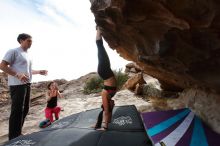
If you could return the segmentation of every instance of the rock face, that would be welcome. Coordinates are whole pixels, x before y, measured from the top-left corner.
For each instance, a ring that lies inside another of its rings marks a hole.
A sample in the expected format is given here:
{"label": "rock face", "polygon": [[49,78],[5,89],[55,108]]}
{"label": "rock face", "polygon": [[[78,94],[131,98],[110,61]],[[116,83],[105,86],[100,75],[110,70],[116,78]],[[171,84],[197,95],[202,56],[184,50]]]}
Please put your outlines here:
{"label": "rock face", "polygon": [[143,85],[141,84],[146,84],[145,79],[144,81],[143,74],[141,73],[139,73],[135,75],[128,79],[126,83],[125,82],[124,87],[133,91],[135,90],[137,84]]}
{"label": "rock face", "polygon": [[0,72],[0,105],[1,105],[6,102],[8,101],[8,90],[7,79],[7,75],[4,73]]}
{"label": "rock face", "polygon": [[[168,91],[176,92],[180,92],[184,91],[182,99],[183,105],[192,109],[210,125],[220,133],[220,119],[219,121],[220,113],[220,100],[219,96],[220,92],[220,20],[220,1],[214,0],[90,0],[91,4],[91,10],[95,17],[95,22],[101,29],[103,37],[110,47],[114,49],[125,59],[135,62],[141,69],[145,73],[159,80],[161,84],[161,88]],[[190,94],[197,93],[194,95]]]}
{"label": "rock face", "polygon": [[220,115],[219,106],[220,100],[219,95],[214,93],[209,90],[205,89],[193,88],[189,89],[184,90],[182,93],[181,92],[179,98],[171,99],[170,97],[165,103],[167,107],[172,107],[172,109],[177,109],[185,107],[187,107],[191,109],[193,111],[204,121],[214,130],[219,133],[220,133],[220,125],[219,127],[220,122],[220,118],[219,113]]}
{"label": "rock face", "polygon": [[104,38],[108,43],[110,47],[116,49],[119,54],[124,58],[136,62],[148,74],[156,78],[166,85],[170,89],[175,87],[176,90],[181,90],[196,85],[206,86],[215,89],[216,91],[220,91],[220,82],[219,78],[220,70],[220,39],[219,35],[220,31],[220,10],[220,1],[214,0],[146,0],[91,0],[91,9],[94,14],[97,25],[101,27]]}

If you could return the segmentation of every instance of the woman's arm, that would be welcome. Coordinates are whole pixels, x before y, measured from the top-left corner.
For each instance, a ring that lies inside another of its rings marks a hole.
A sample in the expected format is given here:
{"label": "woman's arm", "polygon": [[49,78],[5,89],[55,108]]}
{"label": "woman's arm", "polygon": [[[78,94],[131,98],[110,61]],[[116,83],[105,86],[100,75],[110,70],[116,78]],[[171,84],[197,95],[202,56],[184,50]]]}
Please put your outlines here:
{"label": "woman's arm", "polygon": [[57,96],[60,98],[64,98],[64,97],[59,91],[58,89],[57,94]]}

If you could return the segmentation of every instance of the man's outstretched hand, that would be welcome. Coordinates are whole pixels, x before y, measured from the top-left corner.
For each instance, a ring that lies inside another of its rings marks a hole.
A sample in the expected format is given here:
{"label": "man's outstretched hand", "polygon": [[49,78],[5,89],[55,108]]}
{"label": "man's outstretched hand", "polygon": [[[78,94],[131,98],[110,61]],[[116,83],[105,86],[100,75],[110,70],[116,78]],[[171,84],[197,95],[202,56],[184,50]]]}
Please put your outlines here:
{"label": "man's outstretched hand", "polygon": [[41,75],[45,75],[46,76],[48,72],[47,70],[40,70],[39,73]]}

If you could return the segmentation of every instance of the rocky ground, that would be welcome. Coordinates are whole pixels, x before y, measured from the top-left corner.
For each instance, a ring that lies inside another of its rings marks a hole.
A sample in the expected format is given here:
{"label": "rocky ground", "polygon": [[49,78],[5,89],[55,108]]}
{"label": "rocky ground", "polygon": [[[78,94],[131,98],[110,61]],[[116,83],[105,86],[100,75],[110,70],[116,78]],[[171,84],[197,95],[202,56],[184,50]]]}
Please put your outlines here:
{"label": "rocky ground", "polygon": [[[90,73],[78,79],[70,81],[60,80],[55,80],[58,82],[60,90],[61,90],[64,97],[63,99],[59,99],[58,103],[62,108],[61,115],[60,113],[60,118],[83,111],[95,108],[99,108],[101,104],[101,99],[100,94],[93,94],[87,95],[83,94],[83,87],[86,81],[97,74],[93,73]],[[140,112],[152,111],[166,109],[171,109],[168,103],[171,99],[174,103],[176,99],[163,98],[146,95],[145,96],[137,95],[129,90],[125,88],[116,94],[114,98],[116,106],[125,105],[135,105]],[[23,134],[27,134],[41,130],[38,126],[40,122],[44,119],[44,109],[46,105],[46,101],[45,94],[47,82],[41,82],[32,84],[32,90],[31,107],[23,128]],[[3,98],[6,100],[1,101],[0,114],[0,143],[5,142],[8,136],[8,122],[10,111],[10,100],[7,98]],[[154,79],[148,76],[144,76],[145,81],[152,86],[157,87],[150,90],[151,94],[155,95],[159,92],[154,92],[157,90],[158,82]],[[175,103],[178,104],[178,107],[183,106],[178,102]],[[8,96],[8,95],[7,90],[4,90],[7,94],[3,94]]]}
{"label": "rocky ground", "polygon": [[[163,110],[178,109],[188,107],[192,110],[209,125],[214,131],[220,132],[219,120],[219,111],[215,111],[213,107],[219,106],[215,100],[215,95],[207,94],[210,92],[203,89],[197,89],[199,88],[191,89],[186,89],[181,92],[166,91],[161,89],[161,86],[157,79],[153,78],[149,75],[143,74],[139,68],[133,64],[127,64],[125,72],[129,74],[129,79],[124,85],[122,89],[114,96],[115,104],[116,106],[127,105],[135,105],[140,112],[158,111]],[[58,103],[62,108],[61,112],[60,117],[61,118],[83,111],[100,107],[102,101],[101,100],[100,93],[85,95],[83,92],[83,88],[86,82],[93,77],[98,75],[95,73],[90,73],[75,80],[67,81],[62,79],[58,80],[54,80],[59,84],[59,89],[65,97],[59,100]],[[44,109],[46,105],[46,99],[45,95],[46,91],[46,87],[49,81],[44,82],[32,83],[31,107],[23,128],[23,134],[27,134],[41,130],[38,125],[44,119]],[[0,144],[8,140],[8,121],[10,113],[10,101],[7,84],[7,77],[4,73],[0,73],[0,116]],[[214,99],[207,103],[207,97]],[[211,106],[201,106],[206,104],[209,104]]]}

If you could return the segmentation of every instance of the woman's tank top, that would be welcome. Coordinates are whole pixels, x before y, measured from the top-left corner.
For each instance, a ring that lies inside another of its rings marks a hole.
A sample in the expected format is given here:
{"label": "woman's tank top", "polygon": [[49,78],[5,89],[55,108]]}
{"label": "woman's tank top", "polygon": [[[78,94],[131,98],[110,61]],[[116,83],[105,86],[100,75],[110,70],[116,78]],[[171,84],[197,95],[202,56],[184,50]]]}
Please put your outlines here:
{"label": "woman's tank top", "polygon": [[57,105],[57,95],[56,97],[52,97],[48,102],[47,100],[47,107],[52,108],[56,107]]}

